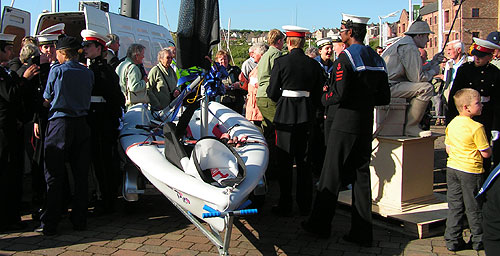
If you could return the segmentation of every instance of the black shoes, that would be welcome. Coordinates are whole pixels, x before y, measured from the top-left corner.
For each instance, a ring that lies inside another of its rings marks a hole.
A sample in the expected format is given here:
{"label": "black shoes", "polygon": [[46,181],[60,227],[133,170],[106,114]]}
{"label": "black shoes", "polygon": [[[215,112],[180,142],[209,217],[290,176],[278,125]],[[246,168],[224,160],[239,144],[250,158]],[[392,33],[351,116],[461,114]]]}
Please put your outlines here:
{"label": "black shoes", "polygon": [[292,215],[292,210],[290,206],[290,208],[286,207],[282,207],[278,205],[276,205],[272,207],[271,212],[275,215],[282,217],[291,217]]}
{"label": "black shoes", "polygon": [[302,221],[301,224],[302,229],[307,232],[312,234],[319,238],[324,239],[328,239],[330,236],[331,231],[324,229],[319,229],[314,227],[307,221]]}
{"label": "black shoes", "polygon": [[18,222],[11,223],[4,225],[0,225],[0,231],[16,231],[23,230],[27,228],[27,224],[26,223],[21,221],[16,221]]}
{"label": "black shoes", "polygon": [[473,243],[472,245],[472,249],[477,251],[484,250],[484,246],[482,242],[478,242],[480,243]]}
{"label": "black shoes", "polygon": [[52,236],[57,234],[56,229],[52,228],[47,228],[46,226],[44,227],[45,226],[41,226],[37,228],[33,231],[36,232],[37,232],[41,233],[46,236]]}
{"label": "black shoes", "polygon": [[343,236],[342,239],[347,242],[356,244],[363,247],[371,247],[372,245],[372,240],[370,239],[365,239],[354,236],[352,236],[348,234]]}

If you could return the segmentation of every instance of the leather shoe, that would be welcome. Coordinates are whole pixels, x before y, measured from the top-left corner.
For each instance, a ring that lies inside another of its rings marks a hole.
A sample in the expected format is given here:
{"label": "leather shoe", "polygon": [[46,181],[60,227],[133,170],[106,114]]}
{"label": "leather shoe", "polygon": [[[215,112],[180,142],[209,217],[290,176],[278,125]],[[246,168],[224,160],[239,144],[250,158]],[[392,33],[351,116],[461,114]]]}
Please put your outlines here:
{"label": "leather shoe", "polygon": [[372,240],[370,239],[362,239],[352,236],[348,234],[342,237],[343,240],[347,242],[356,244],[360,246],[367,247],[371,247],[372,245]]}
{"label": "leather shoe", "polygon": [[282,217],[291,217],[292,215],[292,209],[285,208],[278,205],[276,205],[272,207],[271,212],[276,215]]}
{"label": "leather shoe", "polygon": [[477,251],[484,250],[484,246],[482,242],[477,242],[479,243],[473,243],[472,245],[472,249]]}
{"label": "leather shoe", "polygon": [[73,225],[73,230],[78,231],[83,231],[87,229],[86,225]]}
{"label": "leather shoe", "polygon": [[57,234],[56,230],[51,228],[49,228],[42,226],[40,226],[33,231],[35,232],[37,232],[41,233],[46,236],[52,236]]}
{"label": "leather shoe", "polygon": [[324,239],[328,239],[330,236],[330,231],[316,229],[307,221],[302,221],[301,224],[302,229],[307,232],[312,234],[319,238]]}

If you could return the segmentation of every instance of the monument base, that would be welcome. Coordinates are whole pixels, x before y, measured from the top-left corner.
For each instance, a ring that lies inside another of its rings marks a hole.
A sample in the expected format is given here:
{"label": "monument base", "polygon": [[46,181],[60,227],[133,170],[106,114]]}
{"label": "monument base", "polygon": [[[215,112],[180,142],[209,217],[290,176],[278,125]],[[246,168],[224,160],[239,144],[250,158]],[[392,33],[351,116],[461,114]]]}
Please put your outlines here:
{"label": "monument base", "polygon": [[[391,211],[384,207],[378,207],[380,206],[372,203],[372,212],[384,217],[398,221],[402,223],[405,231],[407,231],[420,239],[444,233],[446,217],[447,219],[448,206],[446,200],[446,195],[434,193],[432,200],[429,200],[425,202],[414,202],[416,203],[406,202],[408,207],[406,211],[402,212],[397,210]],[[352,205],[352,195],[351,190],[339,192],[339,203],[350,206]]]}

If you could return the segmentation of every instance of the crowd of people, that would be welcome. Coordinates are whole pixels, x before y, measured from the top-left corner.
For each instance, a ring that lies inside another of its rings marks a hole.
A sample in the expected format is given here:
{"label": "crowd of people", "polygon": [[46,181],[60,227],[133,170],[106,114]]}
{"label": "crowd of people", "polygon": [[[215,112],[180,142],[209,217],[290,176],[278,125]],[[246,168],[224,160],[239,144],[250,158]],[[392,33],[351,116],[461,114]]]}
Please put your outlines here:
{"label": "crowd of people", "polygon": [[[286,35],[276,28],[268,32],[267,44],[259,43],[250,46],[248,59],[239,67],[230,64],[232,56],[225,50],[216,51],[215,61],[226,69],[229,76],[222,81],[226,93],[216,100],[259,126],[266,139],[271,154],[266,175],[278,178],[280,191],[279,200],[271,212],[280,216],[291,216],[296,201],[300,215],[309,217],[301,224],[304,230],[321,238],[329,237],[340,189],[348,187],[352,190],[351,230],[343,237],[347,241],[368,247],[373,241],[371,204],[370,165],[373,135],[373,115],[375,106],[390,104],[390,98],[404,98],[409,102],[403,134],[413,137],[428,137],[432,134],[420,125],[432,99],[435,108],[436,124],[446,124],[447,175],[449,212],[445,235],[446,245],[451,252],[467,248],[462,236],[462,219],[466,214],[471,230],[471,247],[477,250],[485,248],[490,255],[500,251],[500,218],[495,215],[500,209],[499,195],[488,193],[500,185],[490,184],[493,188],[480,197],[476,198],[486,176],[500,161],[500,147],[490,143],[499,137],[500,95],[496,88],[500,86],[500,32],[493,32],[484,40],[475,37],[469,62],[462,42],[455,40],[446,45],[447,61],[443,53],[438,53],[428,62],[424,49],[432,32],[426,22],[418,19],[410,26],[404,37],[384,49],[380,46],[375,50],[363,43],[369,18],[343,14],[339,36],[317,40],[317,46],[304,51],[306,28],[285,25]],[[113,213],[120,179],[120,158],[118,152],[118,138],[121,118],[128,106],[139,103],[149,104],[152,110],[163,110],[181,93],[177,83],[186,71],[177,68],[175,62],[176,53],[174,46],[158,50],[157,62],[148,73],[144,67],[145,45],[131,43],[123,60],[118,59],[119,37],[113,34],[103,35],[91,30],[80,31],[83,41],[64,34],[64,24],[57,24],[43,31],[36,37],[24,37],[18,58],[12,58],[14,35],[0,34],[0,151],[2,205],[10,206],[0,212],[0,230],[13,230],[26,227],[21,220],[22,152],[31,148],[32,161],[33,217],[41,222],[36,231],[54,236],[61,218],[71,208],[70,219],[75,230],[86,229],[89,203],[89,170],[95,174],[97,196],[93,206],[96,214]],[[293,199],[294,169],[296,173],[296,193]],[[434,78],[443,81],[436,86],[431,83]],[[313,173],[320,179],[315,187]],[[26,126],[30,131],[28,136],[24,131]]]}

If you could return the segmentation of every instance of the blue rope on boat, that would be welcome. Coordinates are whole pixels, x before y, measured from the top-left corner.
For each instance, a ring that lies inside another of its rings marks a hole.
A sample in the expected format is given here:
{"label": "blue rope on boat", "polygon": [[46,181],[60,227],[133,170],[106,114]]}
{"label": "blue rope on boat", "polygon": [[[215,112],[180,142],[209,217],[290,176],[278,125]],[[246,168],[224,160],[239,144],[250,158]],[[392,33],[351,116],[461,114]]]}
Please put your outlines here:
{"label": "blue rope on boat", "polygon": [[206,205],[204,205],[203,209],[207,211],[208,211],[208,213],[204,213],[202,214],[202,218],[222,217],[224,217],[228,215],[233,216],[250,215],[257,214],[259,210],[255,209],[245,209],[241,210],[229,211],[221,212],[210,207]]}
{"label": "blue rope on boat", "polygon": [[[211,68],[209,72],[194,72],[187,76],[181,77],[178,82],[178,86],[187,83],[191,83],[195,80],[200,76],[204,78],[203,81],[204,81],[203,85],[207,96],[212,97],[225,94],[225,88],[222,82],[222,80],[228,77],[228,73],[224,66],[222,66],[218,63],[214,63]],[[194,90],[190,86],[186,86],[186,87],[177,98],[177,101],[172,115],[170,118],[170,122],[174,121],[182,105],[183,100],[190,92]]]}

